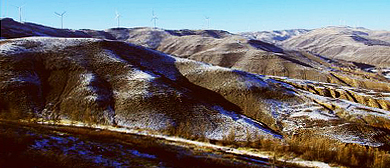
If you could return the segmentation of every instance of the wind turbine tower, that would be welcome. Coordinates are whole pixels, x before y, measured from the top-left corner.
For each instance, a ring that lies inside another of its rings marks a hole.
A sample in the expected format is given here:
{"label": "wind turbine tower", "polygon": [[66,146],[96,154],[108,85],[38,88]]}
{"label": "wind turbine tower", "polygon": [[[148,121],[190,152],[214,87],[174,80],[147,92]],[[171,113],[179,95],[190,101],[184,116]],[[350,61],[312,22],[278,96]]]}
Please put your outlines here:
{"label": "wind turbine tower", "polygon": [[63,17],[66,12],[65,10],[64,12],[60,14],[56,12],[53,12],[61,18],[61,29],[63,29]]}
{"label": "wind turbine tower", "polygon": [[210,17],[206,16],[205,15],[205,19],[207,24],[207,29],[209,29],[209,25]]}
{"label": "wind turbine tower", "polygon": [[155,15],[154,11],[152,11],[152,15],[151,22],[152,20],[154,24],[154,28],[157,28],[156,23],[158,19],[159,18]]}
{"label": "wind turbine tower", "polygon": [[24,3],[23,5],[19,6],[12,5],[15,6],[17,9],[18,7],[19,15],[19,21],[22,22],[22,7],[26,6],[25,5]]}
{"label": "wind turbine tower", "polygon": [[116,15],[115,18],[117,21],[117,26],[119,29],[120,25],[120,19],[121,15],[116,11]]}

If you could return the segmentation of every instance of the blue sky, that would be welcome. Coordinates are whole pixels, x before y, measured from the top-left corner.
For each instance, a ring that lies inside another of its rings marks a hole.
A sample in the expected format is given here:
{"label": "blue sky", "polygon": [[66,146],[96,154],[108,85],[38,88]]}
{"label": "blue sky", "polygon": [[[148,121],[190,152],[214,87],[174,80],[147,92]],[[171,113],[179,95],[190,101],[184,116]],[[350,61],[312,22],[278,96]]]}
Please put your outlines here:
{"label": "blue sky", "polygon": [[377,30],[390,30],[390,0],[1,0],[1,17],[10,17],[19,20],[17,6],[25,4],[22,11],[23,20],[30,22],[56,27],[60,27],[60,18],[53,13],[67,11],[64,18],[64,28],[79,29],[85,28],[92,29],[104,29],[116,27],[115,14],[116,9],[121,14],[120,23],[121,27],[153,26],[151,19],[153,9],[158,17],[157,26],[166,29],[204,29],[207,27],[205,16],[210,16],[210,29],[220,29],[235,32],[289,29],[296,28],[305,28],[310,29],[333,25],[345,24],[351,26],[360,26]]}

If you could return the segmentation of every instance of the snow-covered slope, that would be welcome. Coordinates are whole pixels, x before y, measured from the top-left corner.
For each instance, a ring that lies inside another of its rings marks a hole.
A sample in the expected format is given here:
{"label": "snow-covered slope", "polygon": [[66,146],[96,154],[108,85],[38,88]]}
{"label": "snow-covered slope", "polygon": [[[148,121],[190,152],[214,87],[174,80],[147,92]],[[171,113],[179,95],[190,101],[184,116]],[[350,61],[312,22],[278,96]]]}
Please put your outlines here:
{"label": "snow-covered slope", "polygon": [[[64,38],[30,37],[23,38],[0,40],[0,111],[1,115],[31,117],[31,115],[52,119],[60,118],[86,122],[162,131],[176,130],[191,136],[203,136],[210,139],[221,139],[234,131],[236,139],[244,140],[248,136],[257,135],[280,138],[309,130],[316,135],[348,142],[359,143],[374,146],[388,146],[388,133],[376,128],[378,122],[386,121],[390,118],[388,93],[384,92],[372,94],[365,90],[355,89],[347,92],[355,98],[334,96],[318,91],[323,86],[340,94],[339,89],[347,90],[339,85],[318,83],[318,82],[258,75],[232,69],[220,67],[182,58],[175,57],[156,51],[124,42],[81,38]],[[353,101],[361,97],[366,100],[379,102],[380,106]],[[369,130],[368,134],[361,130]],[[362,126],[362,122],[368,123]]]}
{"label": "snow-covered slope", "polygon": [[[217,30],[168,30],[153,28],[142,27],[138,28],[115,28],[104,30],[89,30],[85,29],[79,30],[57,29],[31,23],[19,23],[10,19],[2,19],[2,38],[10,38],[30,36],[74,37],[90,37],[102,39],[117,40],[129,42],[176,56],[209,63],[220,66],[242,70],[253,73],[268,75],[284,76],[295,78],[320,81],[366,88],[369,85],[369,89],[383,89],[382,85],[366,84],[386,81],[386,73],[380,73],[383,71],[372,71],[364,72],[364,68],[378,69],[374,66],[348,62],[326,58],[312,53],[304,52],[288,51],[269,43],[259,40],[229,33],[225,31]],[[285,38],[304,33],[308,34],[306,30],[297,29],[297,30],[276,31],[264,33],[275,37]],[[373,36],[386,40],[386,31],[374,31]],[[336,77],[332,73],[336,72],[354,79],[348,80]]]}
{"label": "snow-covered slope", "polygon": [[277,43],[291,38],[296,36],[304,34],[310,31],[311,30],[303,29],[292,29],[288,30],[279,30],[269,31],[249,32],[244,32],[239,34],[241,35],[251,39],[254,39],[266,42],[273,44],[277,44]]}
{"label": "snow-covered slope", "polygon": [[[131,127],[137,127],[146,129],[163,130],[172,127],[189,127],[190,134],[204,134],[207,138],[220,139],[232,129],[237,131],[237,137],[245,136],[247,131],[261,135],[271,135],[278,138],[282,137],[266,125],[260,122],[247,117],[240,107],[220,95],[217,91],[225,91],[229,90],[234,93],[246,90],[264,90],[277,94],[294,96],[285,88],[281,87],[258,76],[250,75],[244,72],[237,72],[230,69],[212,66],[198,62],[174,57],[158,52],[123,42],[98,40],[94,39],[32,37],[1,41],[0,52],[1,71],[0,82],[1,93],[0,102],[0,109],[1,113],[18,112],[36,114],[40,116],[50,118],[57,117]],[[209,77],[199,81],[198,77]]]}
{"label": "snow-covered slope", "polygon": [[279,43],[279,44],[285,48],[292,49],[304,50],[319,54],[325,57],[333,59],[339,59],[364,63],[388,67],[390,64],[390,41],[389,43],[390,33],[387,31],[374,31],[362,28],[342,27],[327,27],[325,28],[315,29],[305,34],[288,39]]}
{"label": "snow-covered slope", "polygon": [[[242,70],[253,73],[268,75],[287,76],[287,77],[312,80],[323,82],[329,82],[357,87],[361,87],[371,89],[383,89],[382,85],[366,84],[386,81],[386,74],[375,72],[368,72],[364,69],[368,67],[375,68],[373,65],[366,65],[359,63],[330,59],[311,52],[301,51],[293,51],[285,50],[275,45],[258,40],[236,35],[221,31],[213,30],[167,30],[151,28],[134,28],[132,29],[109,29],[108,31],[120,40],[129,42],[157,50],[180,57],[208,63],[215,65]],[[306,34],[304,30],[296,30],[294,31],[281,31],[280,34],[289,35],[302,33]],[[348,79],[335,77],[332,73],[335,73],[347,76]],[[381,32],[379,36],[383,36]],[[382,59],[378,57],[374,59]]]}

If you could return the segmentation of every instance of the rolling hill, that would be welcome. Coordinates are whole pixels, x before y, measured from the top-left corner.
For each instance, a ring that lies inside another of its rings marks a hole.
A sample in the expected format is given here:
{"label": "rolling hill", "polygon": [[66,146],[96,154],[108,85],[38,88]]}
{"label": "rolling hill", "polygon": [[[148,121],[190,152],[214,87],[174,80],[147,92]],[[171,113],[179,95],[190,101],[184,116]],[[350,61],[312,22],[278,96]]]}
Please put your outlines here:
{"label": "rolling hill", "polygon": [[[41,28],[37,28],[38,24],[16,22],[11,19],[2,19],[3,26],[2,38],[8,38],[30,36],[43,36],[62,37],[68,34],[75,36],[74,32],[78,32],[78,37],[82,37],[124,41],[139,45],[183,58],[188,58],[193,60],[205,62],[220,66],[241,70],[253,73],[268,75],[281,76],[339,84],[349,86],[386,91],[390,89],[388,77],[389,71],[385,68],[378,67],[368,64],[332,59],[307,51],[299,51],[289,50],[255,39],[233,34],[225,31],[215,30],[167,30],[151,28],[116,28],[98,31],[96,30],[72,30],[64,29],[53,35],[58,29],[41,26]],[[305,30],[292,30],[290,31],[275,31],[274,33],[283,34],[290,36],[307,33]],[[383,36],[381,32],[376,36]]]}
{"label": "rolling hill", "polygon": [[305,50],[324,56],[331,59],[338,59],[363,63],[385,67],[390,67],[390,50],[389,31],[374,31],[363,28],[341,27],[327,27],[325,28],[316,29],[302,35],[293,37],[287,40],[278,43],[285,48]]}
{"label": "rolling hill", "polygon": [[282,41],[287,40],[293,37],[304,34],[310,31],[311,30],[305,29],[291,29],[289,30],[284,30],[266,31],[250,32],[238,33],[241,35],[251,39],[254,39],[266,42],[273,44],[277,44],[277,43]]}

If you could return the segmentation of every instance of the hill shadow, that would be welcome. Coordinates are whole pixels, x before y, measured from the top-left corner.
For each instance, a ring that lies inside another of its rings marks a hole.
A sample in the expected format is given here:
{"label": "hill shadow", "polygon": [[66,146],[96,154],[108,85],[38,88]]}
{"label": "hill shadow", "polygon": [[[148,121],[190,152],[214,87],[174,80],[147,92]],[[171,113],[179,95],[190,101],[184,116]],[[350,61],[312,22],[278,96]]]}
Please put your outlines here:
{"label": "hill shadow", "polygon": [[270,52],[280,53],[284,52],[282,51],[284,50],[272,44],[264,42],[259,40],[255,40],[251,39],[252,40],[248,40],[248,44],[249,44],[254,47],[258,49]]}
{"label": "hill shadow", "polygon": [[267,126],[267,125],[252,119],[247,118],[243,113],[243,109],[228,100],[223,96],[216,92],[201,86],[195,84],[190,81],[184,76],[181,73],[175,64],[177,60],[161,52],[152,50],[126,43],[122,42],[109,42],[105,41],[103,44],[104,48],[108,48],[115,52],[119,56],[123,59],[134,65],[138,68],[143,71],[148,71],[153,73],[159,75],[162,81],[167,84],[175,88],[184,88],[190,90],[189,94],[197,101],[202,102],[211,106],[218,106],[223,107],[224,110],[231,112],[235,112],[237,114],[233,115],[226,114],[223,112],[219,113],[225,115],[237,121],[237,116],[247,123],[262,130],[269,133],[278,138],[282,137],[281,135]]}

